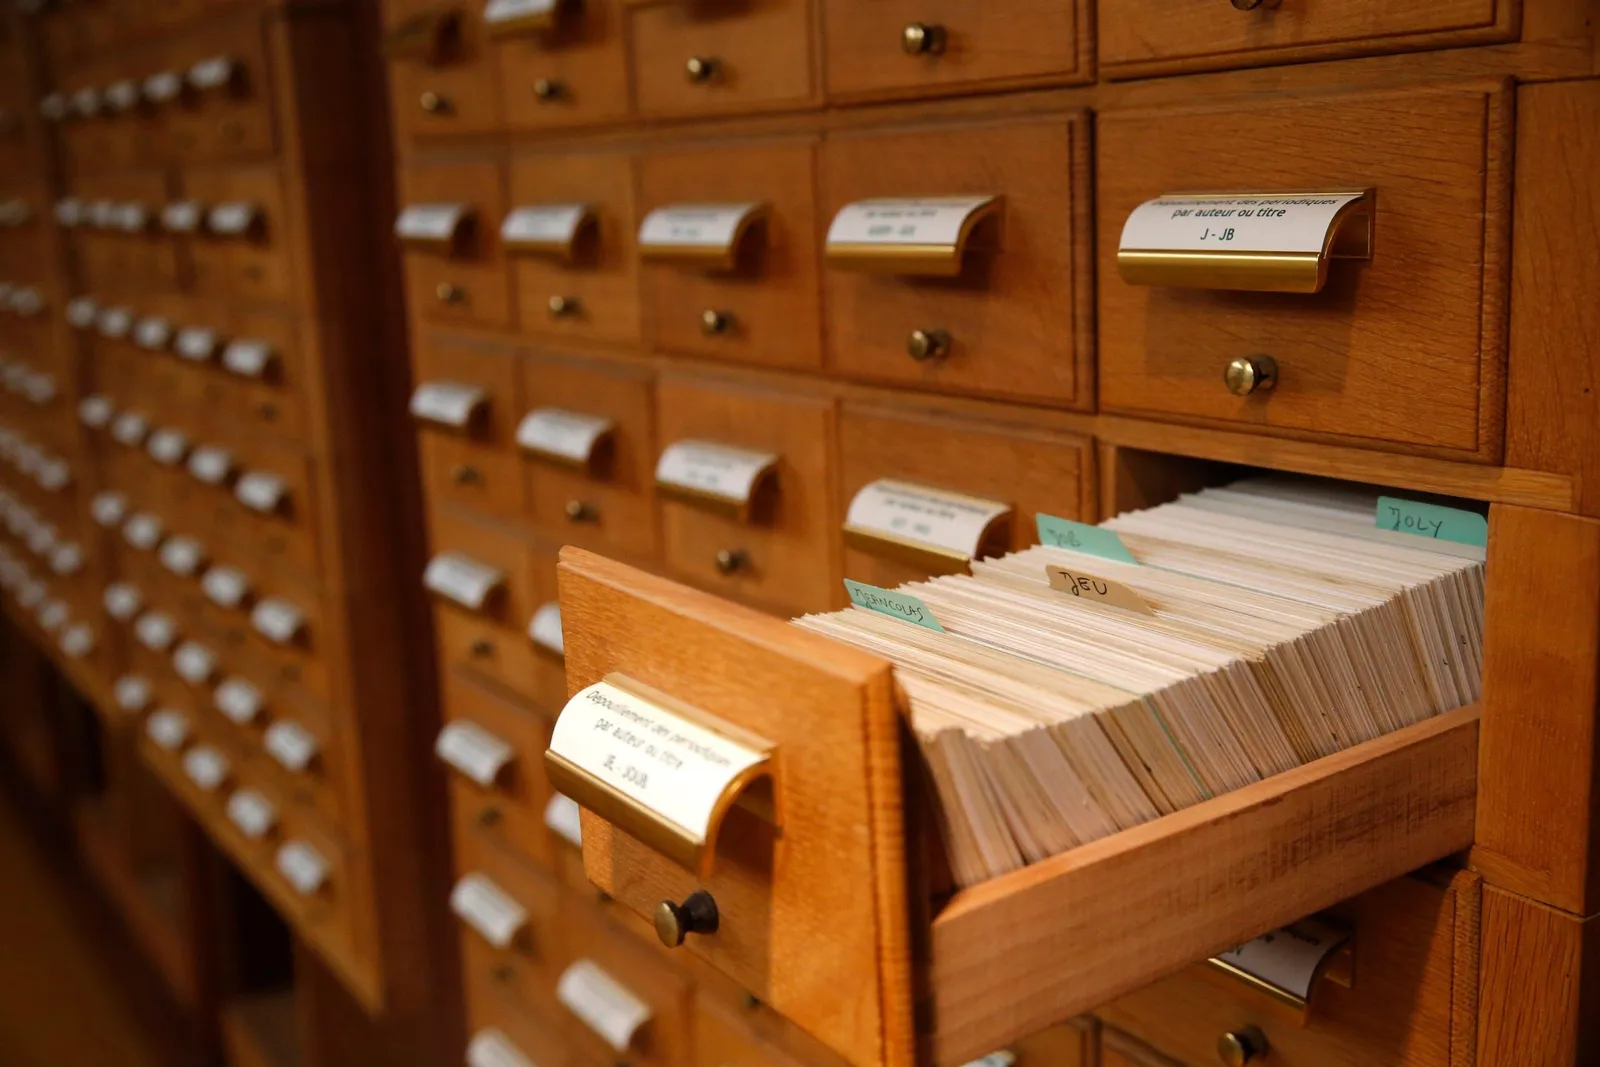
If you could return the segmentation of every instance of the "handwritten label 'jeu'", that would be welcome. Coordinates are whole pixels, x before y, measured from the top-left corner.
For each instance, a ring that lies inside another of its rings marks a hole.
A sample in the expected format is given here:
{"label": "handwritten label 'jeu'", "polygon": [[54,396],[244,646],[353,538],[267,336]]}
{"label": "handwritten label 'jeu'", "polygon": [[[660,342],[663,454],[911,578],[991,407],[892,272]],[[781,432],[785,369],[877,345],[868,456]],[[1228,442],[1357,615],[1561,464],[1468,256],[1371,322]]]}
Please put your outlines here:
{"label": "handwritten label 'jeu'", "polygon": [[1128,564],[1138,563],[1114,531],[1045,514],[1040,512],[1036,516],[1037,533],[1041,544],[1077,551]]}
{"label": "handwritten label 'jeu'", "polygon": [[1477,513],[1433,504],[1385,496],[1380,496],[1376,511],[1376,524],[1378,528],[1479,547],[1487,547],[1488,521]]}
{"label": "handwritten label 'jeu'", "polygon": [[918,598],[845,578],[844,583],[852,604],[865,609],[939,632],[945,632],[929,607]]}
{"label": "handwritten label 'jeu'", "polygon": [[1047,580],[1053,589],[1086,601],[1146,615],[1154,615],[1154,612],[1138,593],[1128,586],[1108,579],[1096,577],[1083,572],[1054,564],[1050,564],[1046,566]]}

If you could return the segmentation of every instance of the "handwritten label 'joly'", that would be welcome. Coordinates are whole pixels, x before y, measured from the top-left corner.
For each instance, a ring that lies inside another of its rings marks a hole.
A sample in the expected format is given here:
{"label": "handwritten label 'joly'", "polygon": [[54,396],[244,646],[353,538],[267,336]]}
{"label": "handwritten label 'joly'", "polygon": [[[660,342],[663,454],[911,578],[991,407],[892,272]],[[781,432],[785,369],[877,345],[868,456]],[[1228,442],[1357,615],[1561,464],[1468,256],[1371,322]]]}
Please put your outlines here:
{"label": "handwritten label 'joly'", "polygon": [[1478,513],[1428,503],[1384,496],[1378,499],[1375,520],[1378,527],[1438,540],[1442,540],[1478,547],[1487,547],[1488,521]]}
{"label": "handwritten label 'joly'", "polygon": [[1036,516],[1037,533],[1041,544],[1077,551],[1128,564],[1138,563],[1114,531],[1100,527],[1064,519],[1039,512]]}
{"label": "handwritten label 'joly'", "polygon": [[1058,591],[1088,602],[1146,615],[1154,615],[1154,611],[1137,592],[1127,585],[1088,574],[1080,570],[1050,563],[1045,569],[1050,586]]}
{"label": "handwritten label 'joly'", "polygon": [[946,632],[929,607],[918,598],[845,578],[845,586],[853,605],[939,632]]}

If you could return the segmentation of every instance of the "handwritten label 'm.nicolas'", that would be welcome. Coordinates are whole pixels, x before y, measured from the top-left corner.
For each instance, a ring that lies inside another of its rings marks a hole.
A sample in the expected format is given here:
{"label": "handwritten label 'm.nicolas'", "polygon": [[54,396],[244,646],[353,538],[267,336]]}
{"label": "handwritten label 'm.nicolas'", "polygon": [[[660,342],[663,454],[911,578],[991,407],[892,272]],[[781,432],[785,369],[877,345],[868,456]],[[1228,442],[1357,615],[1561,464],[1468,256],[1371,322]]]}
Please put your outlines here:
{"label": "handwritten label 'm.nicolas'", "polygon": [[1406,533],[1432,539],[1448,541],[1471,546],[1487,547],[1488,525],[1485,517],[1474,512],[1427,503],[1385,496],[1381,496],[1378,501],[1375,520],[1378,528]]}
{"label": "handwritten label 'm.nicolas'", "polygon": [[844,583],[853,605],[939,632],[946,632],[929,607],[916,597],[851,580],[845,578]]}
{"label": "handwritten label 'm.nicolas'", "polygon": [[567,702],[553,729],[549,750],[684,831],[697,844],[706,840],[714,812],[727,787],[740,775],[766,758],[766,750],[747,746],[609,682],[602,681],[586,687]]}
{"label": "handwritten label 'm.nicolas'", "polygon": [[1111,530],[1038,512],[1036,516],[1037,535],[1043,545],[1077,551],[1128,564],[1138,563],[1115,532]]}
{"label": "handwritten label 'm.nicolas'", "polygon": [[1154,615],[1154,612],[1138,593],[1128,586],[1111,580],[1094,576],[1081,571],[1056,564],[1050,564],[1045,567],[1050,586],[1056,590],[1085,601],[1146,615]]}

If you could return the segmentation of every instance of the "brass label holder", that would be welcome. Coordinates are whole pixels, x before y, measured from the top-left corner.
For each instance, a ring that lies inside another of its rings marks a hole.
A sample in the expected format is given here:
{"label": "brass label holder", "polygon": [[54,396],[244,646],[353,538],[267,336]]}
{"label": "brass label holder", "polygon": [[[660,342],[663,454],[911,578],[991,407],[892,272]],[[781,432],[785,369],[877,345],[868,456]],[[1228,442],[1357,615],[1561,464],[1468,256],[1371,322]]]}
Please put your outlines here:
{"label": "brass label holder", "polygon": [[543,204],[515,208],[504,219],[500,231],[501,243],[509,252],[543,256],[570,263],[575,258],[580,237],[598,227],[598,216],[593,206],[586,204]]}
{"label": "brass label holder", "polygon": [[904,562],[931,575],[968,573],[970,562],[989,551],[1002,551],[1012,512],[1009,504],[892,479],[879,479],[864,486],[853,497],[842,529],[844,544],[859,551]]}
{"label": "brass label holder", "polygon": [[1374,245],[1375,191],[1347,189],[1321,192],[1168,194],[1141,204],[1125,221],[1117,256],[1118,272],[1131,285],[1259,292],[1317,293],[1325,286],[1332,259],[1371,260]]}
{"label": "brass label holder", "polygon": [[[589,811],[703,880],[713,873],[718,833],[728,812],[736,805],[775,827],[780,827],[774,744],[616,672],[574,694],[558,717],[544,760],[550,785]],[[766,778],[773,788],[756,792],[751,786]]]}
{"label": "brass label holder", "polygon": [[661,454],[654,474],[657,493],[674,501],[697,507],[739,522],[749,522],[753,500],[775,476],[780,457],[776,454],[750,450],[708,441],[684,440],[669,445]]}
{"label": "brass label holder", "polygon": [[648,261],[673,263],[704,271],[728,271],[736,266],[740,250],[755,228],[770,218],[771,208],[766,202],[740,202],[736,203],[692,203],[662,206],[649,212],[640,225],[637,238],[641,257]]}
{"label": "brass label holder", "polygon": [[455,203],[410,204],[402,210],[395,223],[395,235],[404,247],[450,254],[457,250],[475,219],[475,211],[470,205]]}
{"label": "brass label holder", "polygon": [[592,415],[551,407],[537,409],[527,414],[518,425],[515,436],[517,445],[527,454],[558,466],[581,472],[591,472],[603,451],[612,445],[616,430],[615,421],[608,417]]}
{"label": "brass label holder", "polygon": [[960,274],[967,251],[974,249],[973,236],[982,222],[998,218],[1004,199],[993,195],[966,196],[868,199],[846,205],[835,215],[826,238],[825,258],[828,265],[838,269],[909,276],[954,277]]}
{"label": "brass label holder", "polygon": [[526,33],[547,32],[556,28],[562,16],[566,0],[487,0],[483,16],[485,25],[491,38],[497,39]]}
{"label": "brass label holder", "polygon": [[386,59],[412,59],[432,63],[440,62],[458,37],[462,10],[460,4],[445,4],[418,13],[406,19],[396,26],[385,36],[381,47]]}

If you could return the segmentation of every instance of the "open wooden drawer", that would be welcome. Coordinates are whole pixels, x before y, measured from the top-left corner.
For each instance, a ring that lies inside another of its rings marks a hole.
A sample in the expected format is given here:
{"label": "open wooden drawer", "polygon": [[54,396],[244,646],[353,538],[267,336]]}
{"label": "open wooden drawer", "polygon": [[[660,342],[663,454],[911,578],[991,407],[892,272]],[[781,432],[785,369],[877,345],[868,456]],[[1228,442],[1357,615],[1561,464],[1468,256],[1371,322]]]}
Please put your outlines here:
{"label": "open wooden drawer", "polygon": [[596,778],[569,775],[563,785],[582,806],[585,873],[604,891],[662,925],[659,909],[703,889],[715,901],[716,932],[688,935],[685,946],[855,1064],[906,1067],[914,1063],[959,1064],[1118,997],[1185,966],[1465,848],[1472,842],[1476,788],[1477,710],[1461,709],[951,895],[907,738],[889,665],[854,648],[580,550],[566,548],[559,576],[570,693],[610,678],[694,721],[767,742],[769,789],[722,797],[693,871],[664,853],[683,851],[650,829]]}

